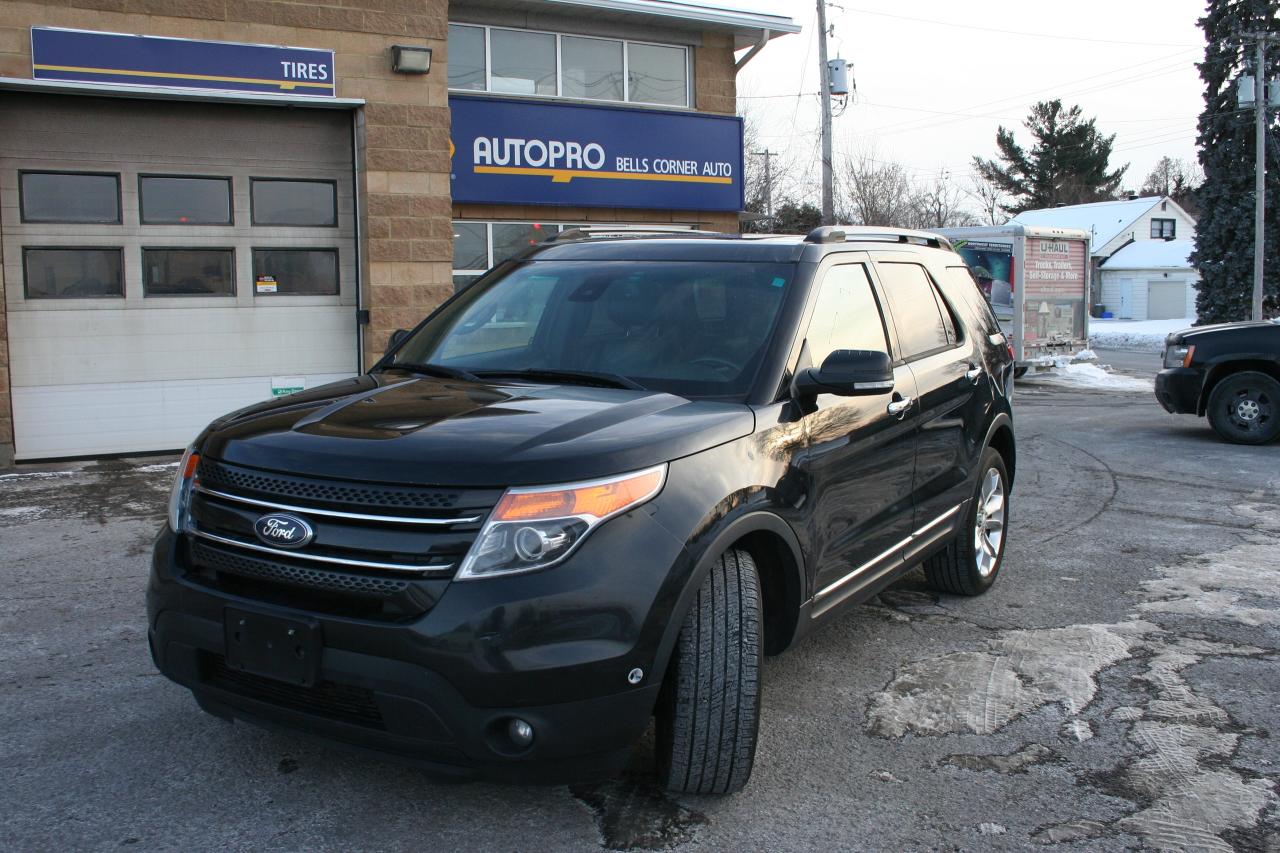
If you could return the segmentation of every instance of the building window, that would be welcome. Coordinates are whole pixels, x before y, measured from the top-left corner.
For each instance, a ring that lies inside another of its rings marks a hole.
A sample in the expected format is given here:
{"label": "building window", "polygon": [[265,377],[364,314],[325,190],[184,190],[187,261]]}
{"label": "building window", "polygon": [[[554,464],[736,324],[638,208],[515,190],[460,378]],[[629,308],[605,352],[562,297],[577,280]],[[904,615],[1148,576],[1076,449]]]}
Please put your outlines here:
{"label": "building window", "polygon": [[336,295],[339,291],[338,255],[337,249],[276,249],[254,248],[253,253],[254,296],[287,295]]}
{"label": "building window", "polygon": [[234,296],[234,249],[170,248],[143,248],[142,253],[143,285],[145,297],[166,296]]}
{"label": "building window", "polygon": [[1154,218],[1150,220],[1150,237],[1153,239],[1174,239],[1176,236],[1176,219],[1168,219]]}
{"label": "building window", "polygon": [[20,177],[20,205],[22,222],[36,223],[121,224],[120,184],[118,174],[51,172],[21,172]]}
{"label": "building window", "polygon": [[232,225],[231,179],[187,176],[139,176],[140,221],[144,224]]}
{"label": "building window", "polygon": [[259,226],[294,226],[337,227],[336,182],[324,180],[263,179],[256,178],[251,180],[252,224]]}
{"label": "building window", "polygon": [[[453,281],[455,290],[466,286],[493,267],[531,246],[541,243],[565,230],[582,227],[580,223],[489,222],[472,221],[453,221],[454,248],[453,259]],[[665,224],[664,229],[687,230],[694,226]],[[610,223],[620,229],[627,229],[633,226]]]}
{"label": "building window", "polygon": [[124,297],[122,260],[121,248],[44,247],[23,249],[24,291],[26,299]]}
{"label": "building window", "polygon": [[689,107],[689,52],[687,47],[452,23],[448,29],[449,87],[453,90],[634,103],[674,107]]}

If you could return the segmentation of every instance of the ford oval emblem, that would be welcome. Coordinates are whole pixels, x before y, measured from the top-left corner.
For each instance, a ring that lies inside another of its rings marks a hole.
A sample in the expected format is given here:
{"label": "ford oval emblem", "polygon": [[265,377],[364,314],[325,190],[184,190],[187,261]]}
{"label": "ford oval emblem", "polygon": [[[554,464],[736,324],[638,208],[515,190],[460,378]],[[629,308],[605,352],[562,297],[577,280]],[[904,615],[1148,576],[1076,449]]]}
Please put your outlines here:
{"label": "ford oval emblem", "polygon": [[263,542],[277,548],[300,548],[310,543],[314,537],[314,529],[303,519],[294,515],[283,513],[273,513],[260,517],[254,524],[255,535]]}

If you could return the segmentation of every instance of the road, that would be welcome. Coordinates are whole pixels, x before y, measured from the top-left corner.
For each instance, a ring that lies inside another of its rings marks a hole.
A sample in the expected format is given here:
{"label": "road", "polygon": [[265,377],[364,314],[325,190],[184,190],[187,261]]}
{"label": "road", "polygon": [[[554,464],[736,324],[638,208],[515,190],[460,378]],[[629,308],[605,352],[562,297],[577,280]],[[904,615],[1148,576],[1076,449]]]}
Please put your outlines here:
{"label": "road", "polygon": [[1095,349],[1099,364],[1109,365],[1117,370],[1135,375],[1152,376],[1162,368],[1162,354],[1119,350]]}
{"label": "road", "polygon": [[974,599],[938,596],[915,573],[766,665],[760,747],[755,775],[744,793],[723,799],[665,795],[648,781],[649,744],[637,748],[634,771],[618,781],[568,787],[449,786],[381,758],[205,716],[185,691],[155,674],[146,649],[143,598],[149,542],[162,517],[171,460],[84,463],[5,475],[0,480],[0,548],[7,582],[0,593],[0,770],[0,843],[8,850],[309,850],[744,850],[1280,849],[1280,702],[1280,445],[1247,449],[1220,443],[1200,420],[1165,415],[1148,394],[1028,386],[1017,393],[1019,457],[1009,546],[1002,578],[990,594]]}

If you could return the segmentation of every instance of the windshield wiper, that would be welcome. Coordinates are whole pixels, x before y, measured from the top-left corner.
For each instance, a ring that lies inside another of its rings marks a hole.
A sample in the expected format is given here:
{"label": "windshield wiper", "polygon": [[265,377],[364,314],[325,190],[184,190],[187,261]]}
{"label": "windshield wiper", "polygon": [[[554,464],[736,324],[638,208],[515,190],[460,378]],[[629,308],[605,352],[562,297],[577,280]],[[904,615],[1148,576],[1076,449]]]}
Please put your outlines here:
{"label": "windshield wiper", "polygon": [[493,369],[476,371],[477,377],[514,377],[532,379],[546,379],[583,384],[596,385],[642,391],[648,390],[639,383],[627,377],[615,373],[571,370],[532,368],[526,369]]}
{"label": "windshield wiper", "polygon": [[459,369],[437,364],[405,362],[392,362],[376,369],[380,372],[397,369],[410,372],[444,378],[458,379],[475,382],[481,381],[475,374]]}

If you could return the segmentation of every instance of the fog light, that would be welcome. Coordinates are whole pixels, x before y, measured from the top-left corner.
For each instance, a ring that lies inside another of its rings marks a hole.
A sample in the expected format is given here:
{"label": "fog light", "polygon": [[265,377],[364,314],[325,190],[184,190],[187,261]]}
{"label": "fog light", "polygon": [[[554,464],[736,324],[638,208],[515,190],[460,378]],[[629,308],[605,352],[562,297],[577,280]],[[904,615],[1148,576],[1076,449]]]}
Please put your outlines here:
{"label": "fog light", "polygon": [[532,744],[534,737],[534,731],[531,725],[522,719],[514,718],[508,723],[508,736],[514,745],[521,748],[525,748]]}

